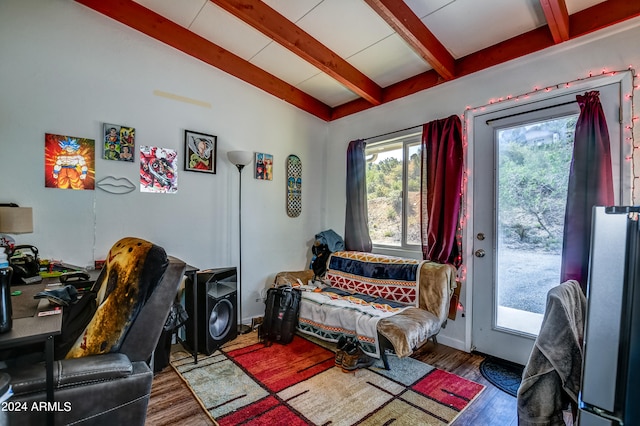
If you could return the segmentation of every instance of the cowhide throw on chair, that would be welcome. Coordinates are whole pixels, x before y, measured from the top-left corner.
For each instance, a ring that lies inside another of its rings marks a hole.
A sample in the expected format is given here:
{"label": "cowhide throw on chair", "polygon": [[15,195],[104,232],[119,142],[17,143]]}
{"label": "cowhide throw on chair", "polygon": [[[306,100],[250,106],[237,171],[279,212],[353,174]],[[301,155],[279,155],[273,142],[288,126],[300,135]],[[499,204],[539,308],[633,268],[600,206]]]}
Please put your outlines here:
{"label": "cowhide throw on chair", "polygon": [[117,352],[131,325],[159,282],[168,265],[167,255],[163,248],[138,238],[126,237],[114,244],[109,253],[103,270],[93,287],[97,294],[96,300],[97,310],[86,328],[66,355],[67,359],[113,352]]}

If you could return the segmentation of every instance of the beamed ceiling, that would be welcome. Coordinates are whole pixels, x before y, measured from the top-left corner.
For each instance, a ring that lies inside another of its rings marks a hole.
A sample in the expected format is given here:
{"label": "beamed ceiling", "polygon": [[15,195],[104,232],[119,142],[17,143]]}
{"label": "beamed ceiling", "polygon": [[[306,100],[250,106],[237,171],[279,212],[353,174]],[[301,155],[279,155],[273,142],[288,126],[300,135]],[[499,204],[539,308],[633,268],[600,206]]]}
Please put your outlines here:
{"label": "beamed ceiling", "polygon": [[640,15],[640,0],[289,0],[75,0],[86,6],[244,81],[327,122],[389,102],[431,87],[602,29]]}

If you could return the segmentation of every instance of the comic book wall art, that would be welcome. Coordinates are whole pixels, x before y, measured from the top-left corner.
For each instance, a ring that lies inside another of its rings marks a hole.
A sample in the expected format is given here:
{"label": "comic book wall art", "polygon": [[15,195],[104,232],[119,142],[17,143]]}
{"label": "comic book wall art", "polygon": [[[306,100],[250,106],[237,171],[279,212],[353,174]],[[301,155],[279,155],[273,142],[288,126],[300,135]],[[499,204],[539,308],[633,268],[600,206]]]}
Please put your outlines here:
{"label": "comic book wall art", "polygon": [[95,186],[95,140],[92,139],[45,133],[45,187],[50,188],[81,190],[93,190]]}
{"label": "comic book wall art", "polygon": [[257,152],[255,155],[255,178],[261,180],[273,180],[273,155],[264,153]]}
{"label": "comic book wall art", "polygon": [[185,145],[185,160],[184,171],[193,171],[216,174],[217,146],[217,136],[186,130],[185,131],[184,141]]}
{"label": "comic book wall art", "polygon": [[152,146],[140,146],[140,188],[141,192],[161,193],[174,193],[178,191],[177,180],[177,152],[174,150]]}
{"label": "comic book wall art", "polygon": [[135,129],[136,128],[106,123],[103,124],[103,158],[109,160],[132,162],[134,161],[135,143]]}

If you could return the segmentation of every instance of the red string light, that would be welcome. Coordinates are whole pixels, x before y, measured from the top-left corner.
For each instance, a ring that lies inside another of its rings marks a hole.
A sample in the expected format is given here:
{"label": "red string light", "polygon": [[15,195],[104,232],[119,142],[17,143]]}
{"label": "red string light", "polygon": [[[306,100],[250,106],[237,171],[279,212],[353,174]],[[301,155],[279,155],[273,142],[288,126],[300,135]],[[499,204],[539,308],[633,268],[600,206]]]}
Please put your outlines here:
{"label": "red string light", "polygon": [[[636,155],[640,156],[640,152],[636,153],[636,150],[640,150],[640,146],[636,146],[635,141],[635,123],[640,117],[634,114],[634,91],[640,89],[640,83],[636,80],[640,77],[640,73],[636,73],[633,65],[629,65],[626,70],[615,71],[608,71],[603,67],[602,73],[594,75],[592,71],[589,72],[587,77],[583,77],[570,81],[547,87],[543,90],[547,93],[551,91],[562,87],[567,88],[571,87],[575,84],[586,80],[595,76],[608,75],[613,76],[622,72],[631,72],[632,78],[632,86],[631,93],[624,95],[624,101],[630,102],[631,110],[631,123],[623,128],[629,135],[623,138],[630,144],[630,148],[631,154],[624,157],[626,161],[631,161],[632,186],[631,189],[632,203],[636,204],[636,196],[640,194],[636,194],[636,182],[640,182],[640,170],[636,170],[635,163],[633,160]],[[463,261],[462,247],[461,240],[467,225],[469,217],[467,210],[466,193],[468,182],[472,172],[467,167],[463,173],[461,193],[462,201],[457,236],[458,234],[459,262]],[[495,98],[490,99],[487,104],[475,107],[465,106],[465,116],[469,110],[473,113],[485,111],[488,106],[507,101],[518,101],[521,99],[528,99],[531,95],[539,93],[540,89],[534,85],[533,91],[519,95],[509,95],[505,97]],[[465,151],[467,150],[467,142],[466,137],[469,127],[469,118],[463,120],[464,128],[463,146]],[[458,269],[458,277],[461,282],[466,281],[466,266],[463,262]],[[460,302],[457,308],[465,309]]]}

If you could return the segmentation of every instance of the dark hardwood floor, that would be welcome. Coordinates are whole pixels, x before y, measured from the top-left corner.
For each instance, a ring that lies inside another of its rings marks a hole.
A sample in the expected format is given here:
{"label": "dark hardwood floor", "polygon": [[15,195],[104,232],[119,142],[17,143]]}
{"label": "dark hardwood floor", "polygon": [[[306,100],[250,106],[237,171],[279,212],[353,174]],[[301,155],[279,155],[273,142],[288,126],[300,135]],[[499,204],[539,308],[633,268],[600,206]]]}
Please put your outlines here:
{"label": "dark hardwood floor", "polygon": [[[492,385],[480,373],[479,366],[484,358],[477,354],[471,354],[451,348],[441,344],[435,345],[430,342],[414,353],[413,357],[443,370],[451,372],[486,386],[486,388],[474,402],[456,420],[453,424],[459,426],[465,425],[482,426],[506,426],[517,425],[516,404],[516,399]],[[148,410],[147,425],[173,425],[178,424],[186,426],[197,425],[210,425],[214,424],[177,373],[169,366],[155,376]]]}

